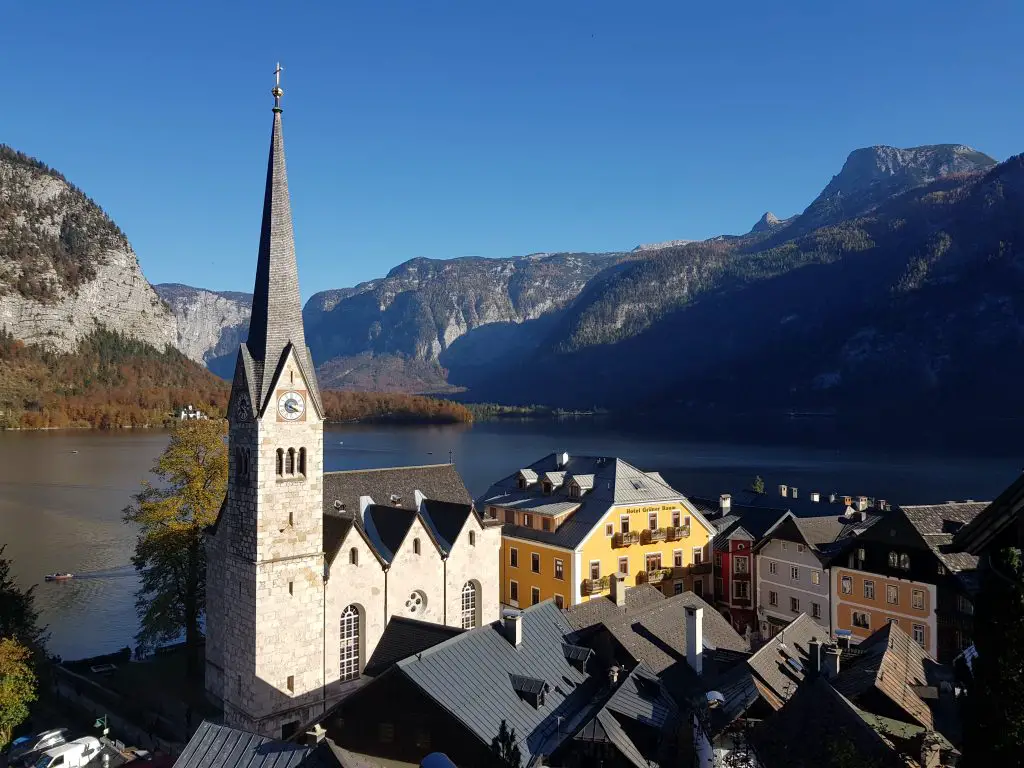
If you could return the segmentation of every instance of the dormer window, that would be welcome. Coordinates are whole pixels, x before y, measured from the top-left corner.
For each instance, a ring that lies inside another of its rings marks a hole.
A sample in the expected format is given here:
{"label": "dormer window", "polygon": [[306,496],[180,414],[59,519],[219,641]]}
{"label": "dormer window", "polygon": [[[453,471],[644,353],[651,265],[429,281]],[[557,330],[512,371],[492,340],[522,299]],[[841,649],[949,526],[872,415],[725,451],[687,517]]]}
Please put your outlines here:
{"label": "dormer window", "polygon": [[519,489],[524,490],[527,488],[527,482],[524,477],[520,476],[517,483]]}
{"label": "dormer window", "polygon": [[573,498],[580,498],[580,490],[579,486],[574,483],[570,485],[570,496]]}
{"label": "dormer window", "polygon": [[552,491],[552,485],[550,481],[545,480],[542,484],[544,494],[550,494]]}

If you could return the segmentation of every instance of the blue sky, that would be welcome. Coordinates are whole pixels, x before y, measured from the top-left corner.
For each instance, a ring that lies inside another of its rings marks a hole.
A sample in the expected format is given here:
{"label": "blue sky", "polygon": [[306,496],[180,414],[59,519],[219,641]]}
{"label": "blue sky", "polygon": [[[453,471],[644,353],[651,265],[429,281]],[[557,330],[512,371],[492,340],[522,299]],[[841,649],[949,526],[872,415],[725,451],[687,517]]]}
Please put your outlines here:
{"label": "blue sky", "polygon": [[890,2],[515,2],[416,0],[349,3],[49,2],[7,1],[0,22],[4,99],[0,112],[0,140],[59,169],[105,208],[126,231],[151,282],[182,282],[218,289],[252,290],[276,61],[284,65],[285,134],[303,294],[371,279],[412,257],[508,256],[540,251],[629,249],[639,243],[746,231],[766,209],[783,217],[803,209],[840,168],[850,149],[873,144],[967,143],[1001,160],[1023,150],[1024,5],[1018,3]]}

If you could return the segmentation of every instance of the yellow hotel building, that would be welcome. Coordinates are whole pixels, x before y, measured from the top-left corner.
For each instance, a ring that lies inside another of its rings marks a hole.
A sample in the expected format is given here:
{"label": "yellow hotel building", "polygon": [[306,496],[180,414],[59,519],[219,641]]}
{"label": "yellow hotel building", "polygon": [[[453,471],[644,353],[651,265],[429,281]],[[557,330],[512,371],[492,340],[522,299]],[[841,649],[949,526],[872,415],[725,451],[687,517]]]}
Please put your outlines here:
{"label": "yellow hotel building", "polygon": [[668,485],[658,473],[644,472],[616,457],[571,456],[553,453],[495,483],[477,502],[478,510],[503,522],[500,572],[502,604],[523,608],[551,598],[561,607],[577,604],[607,593],[612,574],[623,573],[629,586],[647,583],[658,586],[667,596],[691,590],[702,596],[714,594],[711,549],[714,528],[682,494]]}

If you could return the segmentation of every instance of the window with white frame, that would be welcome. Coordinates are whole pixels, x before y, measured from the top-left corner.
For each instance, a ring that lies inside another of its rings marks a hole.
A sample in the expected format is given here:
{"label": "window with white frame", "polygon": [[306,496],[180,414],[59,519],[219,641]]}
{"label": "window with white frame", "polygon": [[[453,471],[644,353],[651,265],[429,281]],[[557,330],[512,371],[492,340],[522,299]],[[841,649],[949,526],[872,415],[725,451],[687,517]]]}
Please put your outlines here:
{"label": "window with white frame", "polygon": [[852,611],[852,623],[854,627],[866,629],[870,629],[870,616],[868,613],[859,611]]}
{"label": "window with white frame", "polygon": [[887,585],[886,590],[886,600],[888,604],[898,605],[899,599],[898,587],[895,585]]}
{"label": "window with white frame", "polygon": [[821,616],[820,604],[816,602],[812,602],[811,606],[812,608],[812,618],[819,619]]}
{"label": "window with white frame", "polygon": [[800,603],[799,599],[795,597],[790,597],[790,606],[791,612],[796,613],[800,613]]}
{"label": "window with white frame", "polygon": [[658,527],[658,512],[652,512],[648,514],[648,526],[650,530],[656,530]]}
{"label": "window with white frame", "polygon": [[912,608],[923,611],[925,602],[924,597],[924,590],[913,589],[912,592]]}
{"label": "window with white frame", "polygon": [[841,576],[841,590],[843,594],[852,594],[852,578],[849,576]]}
{"label": "window with white frame", "polygon": [[600,561],[596,560],[590,561],[590,576],[591,580],[600,580]]}
{"label": "window with white frame", "polygon": [[873,580],[869,580],[865,579],[863,585],[863,595],[865,599],[875,600],[875,585]]}
{"label": "window with white frame", "polygon": [[674,567],[683,567],[683,552],[681,549],[673,550],[673,561]]}
{"label": "window with white frame", "polygon": [[512,546],[509,551],[510,558],[509,565],[514,568],[518,567],[518,549]]}
{"label": "window with white frame", "polygon": [[628,557],[619,557],[618,560],[618,572],[624,575],[628,575],[629,571],[629,561]]}
{"label": "window with white frame", "polygon": [[778,593],[775,591],[769,591],[769,604],[772,606],[778,606]]}
{"label": "window with white frame", "polygon": [[811,570],[811,583],[815,585],[820,585],[820,572],[816,570]]}
{"label": "window with white frame", "polygon": [[554,575],[555,579],[560,580],[564,580],[564,565],[563,561],[559,559],[554,559]]}
{"label": "window with white frame", "polygon": [[464,585],[461,595],[461,627],[464,629],[470,629],[477,626],[477,588],[473,582],[469,581]]}
{"label": "window with white frame", "polygon": [[746,556],[733,556],[733,572],[736,574],[745,574],[749,573],[749,558]]}
{"label": "window with white frame", "polygon": [[734,599],[740,599],[745,600],[749,599],[749,587],[750,585],[748,581],[733,581],[733,595]]}
{"label": "window with white frame", "polygon": [[912,630],[913,638],[923,649],[925,646],[925,626],[921,624],[914,624]]}
{"label": "window with white frame", "polygon": [[795,581],[799,581],[800,576],[799,567],[791,566],[791,580]]}
{"label": "window with white frame", "polygon": [[703,563],[703,549],[700,547],[694,547],[692,552],[693,558],[693,564],[696,565]]}
{"label": "window with white frame", "polygon": [[769,574],[773,575],[777,575],[777,563],[774,561],[768,561],[768,568]]}
{"label": "window with white frame", "polygon": [[357,606],[350,604],[342,611],[340,619],[340,679],[344,681],[358,678],[360,674],[360,621],[359,610]]}

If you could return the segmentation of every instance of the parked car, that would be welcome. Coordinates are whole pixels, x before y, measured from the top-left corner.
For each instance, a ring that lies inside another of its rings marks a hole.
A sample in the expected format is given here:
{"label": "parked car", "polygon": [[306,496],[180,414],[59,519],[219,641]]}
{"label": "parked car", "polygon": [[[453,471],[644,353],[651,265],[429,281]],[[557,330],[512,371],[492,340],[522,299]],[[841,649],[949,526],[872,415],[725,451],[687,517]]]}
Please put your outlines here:
{"label": "parked car", "polygon": [[35,763],[35,768],[81,768],[86,765],[101,753],[102,747],[98,739],[94,737],[87,736],[47,750],[40,755]]}
{"label": "parked car", "polygon": [[12,745],[8,755],[9,766],[19,766],[34,763],[40,753],[48,749],[65,744],[69,729],[63,728],[44,731],[30,736],[20,738]]}

